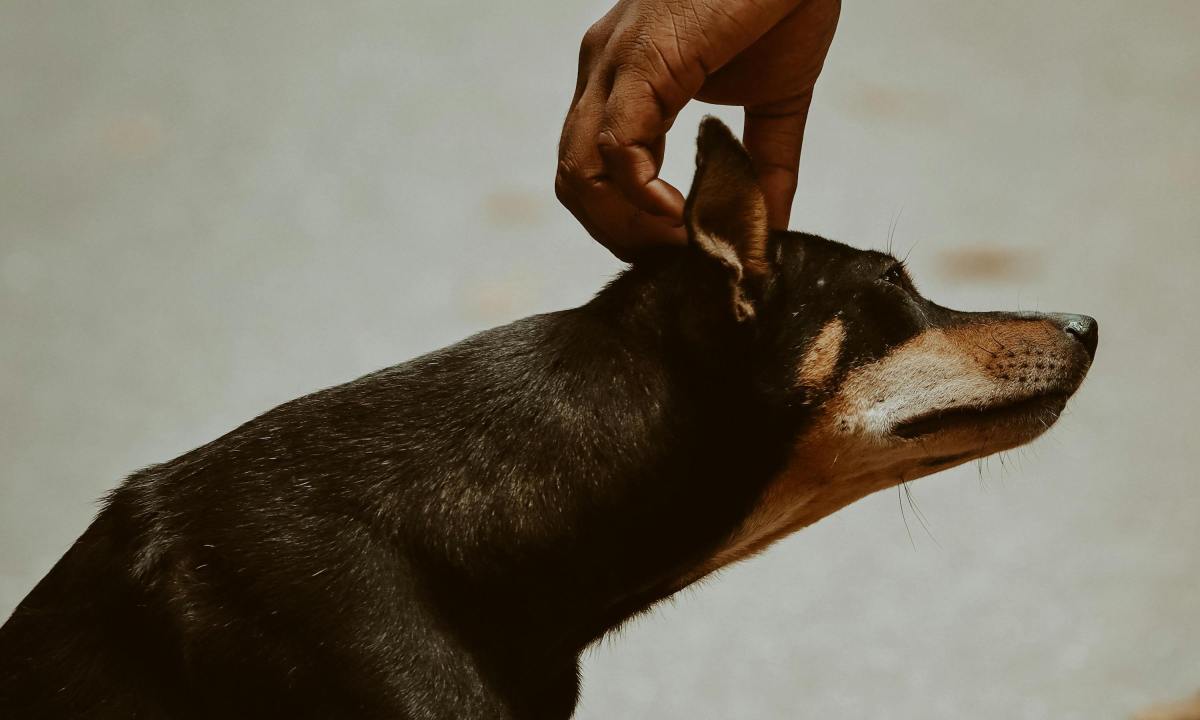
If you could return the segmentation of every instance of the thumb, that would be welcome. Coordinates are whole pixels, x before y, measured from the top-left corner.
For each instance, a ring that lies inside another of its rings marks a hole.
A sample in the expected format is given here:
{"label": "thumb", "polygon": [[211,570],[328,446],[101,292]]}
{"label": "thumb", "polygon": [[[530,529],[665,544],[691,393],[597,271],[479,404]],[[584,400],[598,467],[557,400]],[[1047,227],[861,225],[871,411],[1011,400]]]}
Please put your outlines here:
{"label": "thumb", "polygon": [[811,90],[803,95],[787,101],[746,108],[743,142],[752,159],[767,205],[769,226],[773,229],[787,229],[794,195],[797,187],[798,169],[806,120],[812,96]]}

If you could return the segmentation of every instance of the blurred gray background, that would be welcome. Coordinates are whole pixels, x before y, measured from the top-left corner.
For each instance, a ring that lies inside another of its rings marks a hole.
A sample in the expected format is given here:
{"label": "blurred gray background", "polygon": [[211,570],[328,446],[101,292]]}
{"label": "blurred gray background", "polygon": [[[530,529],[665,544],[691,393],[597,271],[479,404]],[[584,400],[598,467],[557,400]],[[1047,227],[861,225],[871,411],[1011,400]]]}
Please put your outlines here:
{"label": "blurred gray background", "polygon": [[[638,620],[587,654],[580,718],[1121,718],[1148,703],[1200,689],[1200,501],[1194,444],[1200,210],[1200,2],[873,2],[849,0],[812,108],[793,225],[866,247],[884,247],[891,226],[925,294],[954,307],[1083,311],[1101,319],[1101,348],[1090,378],[1058,428],[1031,448],[920,481],[913,490],[930,535],[892,491],[862,501]],[[396,362],[522,315],[581,303],[620,267],[554,201],[552,183],[559,126],[572,90],[578,40],[606,7],[604,0],[293,2],[80,2],[5,0],[0,15],[0,615],[6,615],[89,522],[99,496],[134,468],[178,455],[279,402]],[[671,135],[665,176],[683,187],[690,181],[694,127],[706,108],[693,107]]]}

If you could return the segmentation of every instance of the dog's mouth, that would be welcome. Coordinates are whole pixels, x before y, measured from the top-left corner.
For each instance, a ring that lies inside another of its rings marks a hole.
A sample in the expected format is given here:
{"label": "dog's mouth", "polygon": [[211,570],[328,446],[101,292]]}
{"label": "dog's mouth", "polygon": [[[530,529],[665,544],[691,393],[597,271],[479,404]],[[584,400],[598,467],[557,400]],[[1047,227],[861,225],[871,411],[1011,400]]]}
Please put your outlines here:
{"label": "dog's mouth", "polygon": [[892,430],[893,435],[906,439],[916,439],[953,429],[1011,426],[1027,426],[1037,432],[1047,429],[1057,418],[1069,397],[1069,393],[1050,393],[1016,401],[981,407],[950,407],[927,412],[898,423]]}

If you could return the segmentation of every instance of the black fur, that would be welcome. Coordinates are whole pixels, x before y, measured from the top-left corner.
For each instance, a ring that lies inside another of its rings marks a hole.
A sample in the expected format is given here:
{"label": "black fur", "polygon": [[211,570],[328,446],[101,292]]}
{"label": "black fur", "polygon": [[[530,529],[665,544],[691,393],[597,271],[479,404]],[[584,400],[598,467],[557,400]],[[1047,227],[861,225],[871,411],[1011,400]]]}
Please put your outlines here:
{"label": "black fur", "polygon": [[577,698],[577,656],[589,642],[662,597],[736,525],[780,462],[798,416],[765,400],[754,387],[755,332],[721,312],[723,278],[703,258],[681,251],[630,271],[582,308],[525,319],[399,366],[292,401],[173,461],[138,472],[113,493],[94,524],[20,606],[0,632],[0,707],[6,717],[427,717],[566,718]]}

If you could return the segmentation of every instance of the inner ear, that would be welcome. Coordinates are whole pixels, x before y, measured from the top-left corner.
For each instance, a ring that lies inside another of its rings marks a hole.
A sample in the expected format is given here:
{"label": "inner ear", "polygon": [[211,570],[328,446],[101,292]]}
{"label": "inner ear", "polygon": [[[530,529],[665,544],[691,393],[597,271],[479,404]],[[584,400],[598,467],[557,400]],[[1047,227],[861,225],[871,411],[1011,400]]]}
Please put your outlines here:
{"label": "inner ear", "polygon": [[696,173],[686,203],[684,216],[690,242],[726,267],[731,276],[735,309],[740,320],[753,316],[755,300],[770,273],[772,265],[768,257],[769,232],[765,198],[757,180],[749,155],[727,126],[715,118],[707,116],[701,123],[698,140]]}

